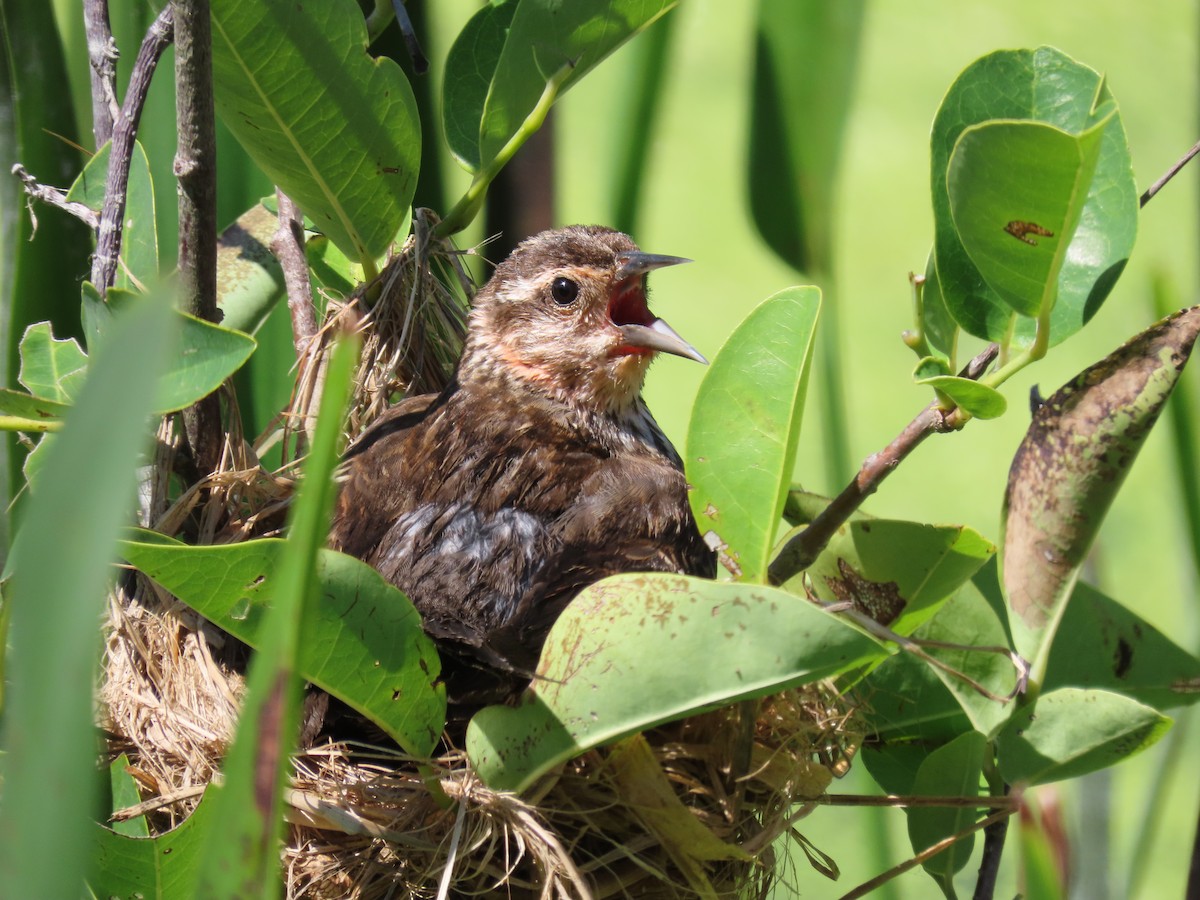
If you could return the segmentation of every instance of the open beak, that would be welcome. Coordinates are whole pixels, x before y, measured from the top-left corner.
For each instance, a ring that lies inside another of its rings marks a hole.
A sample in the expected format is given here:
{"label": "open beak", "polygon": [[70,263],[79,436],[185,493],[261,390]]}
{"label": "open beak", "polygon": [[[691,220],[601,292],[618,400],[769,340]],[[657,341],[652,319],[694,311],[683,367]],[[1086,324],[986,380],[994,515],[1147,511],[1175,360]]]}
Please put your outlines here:
{"label": "open beak", "polygon": [[628,347],[669,353],[707,364],[706,358],[670,327],[663,319],[652,316],[646,304],[643,280],[646,273],[659,268],[690,262],[687,258],[629,251],[619,257],[614,295],[609,305],[609,314]]}

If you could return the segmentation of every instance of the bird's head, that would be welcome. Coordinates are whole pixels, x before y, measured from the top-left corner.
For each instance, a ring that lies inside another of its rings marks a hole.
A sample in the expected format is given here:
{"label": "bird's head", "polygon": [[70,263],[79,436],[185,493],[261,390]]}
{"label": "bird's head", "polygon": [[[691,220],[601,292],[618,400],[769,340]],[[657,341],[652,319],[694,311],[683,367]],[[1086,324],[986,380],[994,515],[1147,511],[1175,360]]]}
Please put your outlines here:
{"label": "bird's head", "polygon": [[706,362],[703,356],[647,308],[646,276],[649,271],[688,260],[642,253],[627,235],[598,226],[576,226],[542,233],[520,244],[475,297],[460,378],[512,376],[563,400],[594,409],[622,410],[637,397],[650,362],[658,351]]}

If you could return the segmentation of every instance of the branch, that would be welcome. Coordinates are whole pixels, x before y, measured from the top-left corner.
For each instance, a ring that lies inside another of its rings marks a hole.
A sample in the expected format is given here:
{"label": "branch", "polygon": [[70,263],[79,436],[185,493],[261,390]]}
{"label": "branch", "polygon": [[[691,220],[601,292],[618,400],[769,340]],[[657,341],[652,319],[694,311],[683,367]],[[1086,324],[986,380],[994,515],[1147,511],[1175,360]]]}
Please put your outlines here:
{"label": "branch", "polygon": [[160,57],[173,38],[173,5],[168,3],[150,26],[139,50],[131,75],[124,104],[117,116],[113,130],[104,202],[99,221],[96,252],[93,262],[91,281],[102,294],[112,285],[117,268],[125,210],[130,164],[138,126],[151,79]]}
{"label": "branch", "polygon": [[984,842],[978,876],[972,900],[992,900],[994,894],[1009,823],[1008,817],[991,822],[984,829]]}
{"label": "branch", "polygon": [[[946,410],[935,402],[927,407],[883,450],[869,457],[849,485],[800,533],[787,542],[768,570],[769,583],[776,585],[782,584],[812,564],[836,532],[899,464],[931,434],[955,431],[965,423],[966,418],[956,406]],[[998,345],[991,344],[965,367],[961,376],[978,380],[998,354]]]}
{"label": "branch", "polygon": [[1139,207],[1144,207],[1174,176],[1200,152],[1200,142],[1197,142],[1153,184],[1140,196]]}
{"label": "branch", "polygon": [[119,106],[116,96],[116,64],[119,54],[110,26],[108,0],[84,0],[84,20],[90,67],[91,91],[95,145],[97,150],[112,138],[114,124],[120,114]]}
{"label": "branch", "polygon": [[294,347],[299,360],[302,356],[311,339],[318,332],[312,296],[312,290],[304,244],[302,215],[294,202],[277,186],[278,228],[271,238],[270,249],[279,262],[282,270],[291,318]]}
{"label": "branch", "polygon": [[[95,211],[83,203],[68,200],[66,193],[57,188],[39,183],[20,163],[13,165],[12,173],[22,181],[25,192],[30,198],[61,209],[78,218],[94,229],[98,228],[99,217]],[[36,218],[31,211],[31,218],[36,231]]]}
{"label": "branch", "polygon": [[[178,270],[181,305],[186,312],[212,322],[219,321],[216,292],[217,229],[216,224],[216,156],[212,61],[211,15],[208,0],[175,0],[176,62],[176,111],[178,138],[174,169],[178,184],[179,234]],[[219,460],[222,443],[219,401],[215,392],[183,412],[184,427],[196,466],[202,475],[214,471]]]}

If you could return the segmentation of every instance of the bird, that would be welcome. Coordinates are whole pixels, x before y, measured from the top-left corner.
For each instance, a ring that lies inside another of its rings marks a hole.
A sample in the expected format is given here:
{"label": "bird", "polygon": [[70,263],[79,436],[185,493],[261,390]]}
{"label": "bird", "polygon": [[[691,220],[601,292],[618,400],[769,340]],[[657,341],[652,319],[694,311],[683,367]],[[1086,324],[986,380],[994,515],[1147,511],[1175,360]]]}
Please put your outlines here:
{"label": "bird", "polygon": [[[439,648],[450,697],[513,695],[532,678],[547,633],[568,602],[589,584],[615,573],[653,571],[715,577],[716,559],[692,517],[682,460],[640,396],[649,364],[661,352],[707,363],[704,357],[647,307],[647,273],[690,260],[642,252],[628,235],[605,227],[576,225],[535,235],[520,243],[473,298],[463,350],[451,380],[442,392],[406,398],[385,412],[346,452],[328,545],[369,563],[411,599]],[[500,674],[483,688],[464,675],[447,676],[447,669]]]}

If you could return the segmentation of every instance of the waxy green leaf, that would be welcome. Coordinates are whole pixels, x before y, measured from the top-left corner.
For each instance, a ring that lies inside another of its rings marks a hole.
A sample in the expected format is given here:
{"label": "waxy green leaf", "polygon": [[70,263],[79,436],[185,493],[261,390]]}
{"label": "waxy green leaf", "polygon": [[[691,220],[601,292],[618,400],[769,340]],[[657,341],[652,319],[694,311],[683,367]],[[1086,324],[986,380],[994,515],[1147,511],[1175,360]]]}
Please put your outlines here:
{"label": "waxy green leaf", "polygon": [[998,761],[1001,773],[1007,783],[1033,785],[1074,778],[1116,764],[1155,743],[1170,728],[1171,720],[1152,709],[1124,696],[1106,691],[1063,688],[1039,696],[1036,701],[1016,712],[1008,725],[997,737]]}
{"label": "waxy green leaf", "polygon": [[84,381],[87,369],[87,357],[74,339],[59,340],[53,337],[49,322],[41,322],[28,327],[20,343],[21,367],[17,380],[33,394],[62,403],[70,403]]}
{"label": "waxy green leaf", "polygon": [[217,113],[253,159],[348,256],[371,262],[387,250],[408,214],[416,184],[421,144],[419,119],[411,87],[397,64],[387,57],[373,59],[366,54],[367,34],[360,8],[351,0],[296,4],[273,0],[213,0],[213,65]]}
{"label": "waxy green leaf", "polygon": [[220,789],[210,786],[201,802],[188,818],[171,830],[152,838],[128,836],[100,825],[93,825],[94,848],[87,884],[96,898],[145,898],[149,900],[194,897],[204,843],[212,831],[214,800]]}
{"label": "waxy green leaf", "polygon": [[1087,584],[1079,582],[1075,586],[1050,652],[1044,684],[1046,690],[1067,686],[1109,690],[1127,696],[1161,711],[1200,702],[1200,660],[1179,646],[1141,617]]}
{"label": "waxy green leaf", "polygon": [[[477,712],[468,729],[467,750],[475,771],[494,789],[521,791],[553,766],[588,749],[660,723],[829,676],[885,655],[887,651],[861,632],[809,602],[778,589],[757,585],[713,582],[689,577],[655,573],[613,576],[587,588],[571,602],[548,634],[534,682],[515,707],[493,706]],[[703,665],[681,664],[687,660],[704,660]]]}
{"label": "waxy green leaf", "polygon": [[485,168],[519,132],[553,80],[561,78],[556,91],[559,96],[616,49],[674,6],[678,0],[573,0],[568,4],[557,0],[520,0],[509,24],[508,35],[496,64],[479,122],[479,167]]}
{"label": "waxy green leaf", "polygon": [[967,526],[938,526],[895,520],[871,519],[851,522],[838,531],[807,573],[818,596],[825,600],[851,602],[857,610],[899,634],[909,634],[995,554],[995,546]]}
{"label": "waxy green leaf", "polygon": [[[1099,154],[1079,223],[1057,281],[1057,296],[1051,321],[1050,342],[1055,345],[1083,326],[1104,301],[1128,259],[1136,233],[1138,201],[1129,152],[1119,113],[1114,114],[1115,103],[1102,77],[1054,48],[1042,47],[1032,50],[999,51],[983,57],[964,70],[947,93],[935,119],[931,137],[931,182],[935,220],[935,264],[942,295],[955,320],[965,331],[988,340],[1007,341],[1014,309],[991,287],[962,242],[952,214],[946,174],[959,139],[971,127],[994,120],[1041,123],[1078,136],[1113,115],[1100,140]],[[1004,163],[1015,171],[991,173],[1000,180],[1024,178],[1038,184],[1043,177],[1037,153],[1011,159]],[[1031,220],[1018,208],[995,223],[997,238],[1011,241],[1017,251],[1020,239],[1004,230],[1011,222],[1016,232]],[[1016,317],[1013,345],[1027,344],[1033,340],[1035,321],[1026,317]],[[1041,242],[1041,237],[1030,231],[1025,236]]]}
{"label": "waxy green leaf", "polygon": [[991,121],[967,127],[957,140],[946,175],[951,212],[959,239],[987,285],[1018,313],[1034,318],[1051,309],[1057,299],[1059,276],[1085,204],[1100,153],[1103,134],[1116,112],[1109,106],[1109,115],[1076,135],[1038,121]]}
{"label": "waxy green leaf", "polygon": [[969,378],[940,374],[917,378],[915,383],[927,385],[942,393],[959,407],[976,418],[987,420],[999,417],[1007,411],[1007,401],[1004,395],[994,389]]}
{"label": "waxy green leaf", "polygon": [[820,291],[814,287],[793,287],[777,293],[762,303],[737,327],[706,372],[693,407],[688,434],[686,472],[693,489],[689,499],[701,532],[714,532],[724,544],[741,580],[760,583],[766,579],[768,564],[790,482],[802,417],[816,323],[820,305]]}
{"label": "waxy green leaf", "polygon": [[[917,796],[978,797],[983,762],[988,740],[981,734],[971,731],[929,753],[921,763],[915,777],[911,793]],[[976,810],[968,807],[917,807],[906,810],[909,836],[914,852],[918,853],[970,827],[976,820]],[[967,864],[974,849],[974,834],[954,842],[950,847],[923,863],[925,870],[939,882],[946,883]]]}
{"label": "waxy green leaf", "polygon": [[[323,549],[317,553],[317,577],[321,585],[319,599],[303,624],[296,666],[302,676],[373,720],[411,754],[428,755],[440,735],[445,709],[444,688],[435,684],[440,668],[435,649],[421,628],[419,614],[403,594],[386,582],[372,567],[342,554]],[[258,647],[284,543],[274,538],[220,546],[194,546],[129,541],[122,544],[123,557],[202,615],[252,647]]]}
{"label": "waxy green leaf", "polygon": [[1006,493],[1003,524],[1002,580],[1010,609],[1010,623],[1017,651],[1032,663],[1032,678],[1036,683],[1045,671],[1048,652],[1083,561],[1110,505],[1178,379],[1200,331],[1200,307],[1193,307],[1164,319],[1077,376],[1040,406],[1013,460]]}
{"label": "waxy green leaf", "polygon": [[476,12],[459,33],[446,58],[443,92],[443,125],[448,147],[461,164],[471,172],[478,172],[482,166],[480,151],[480,125],[488,95],[519,0],[504,0],[484,5]]}

